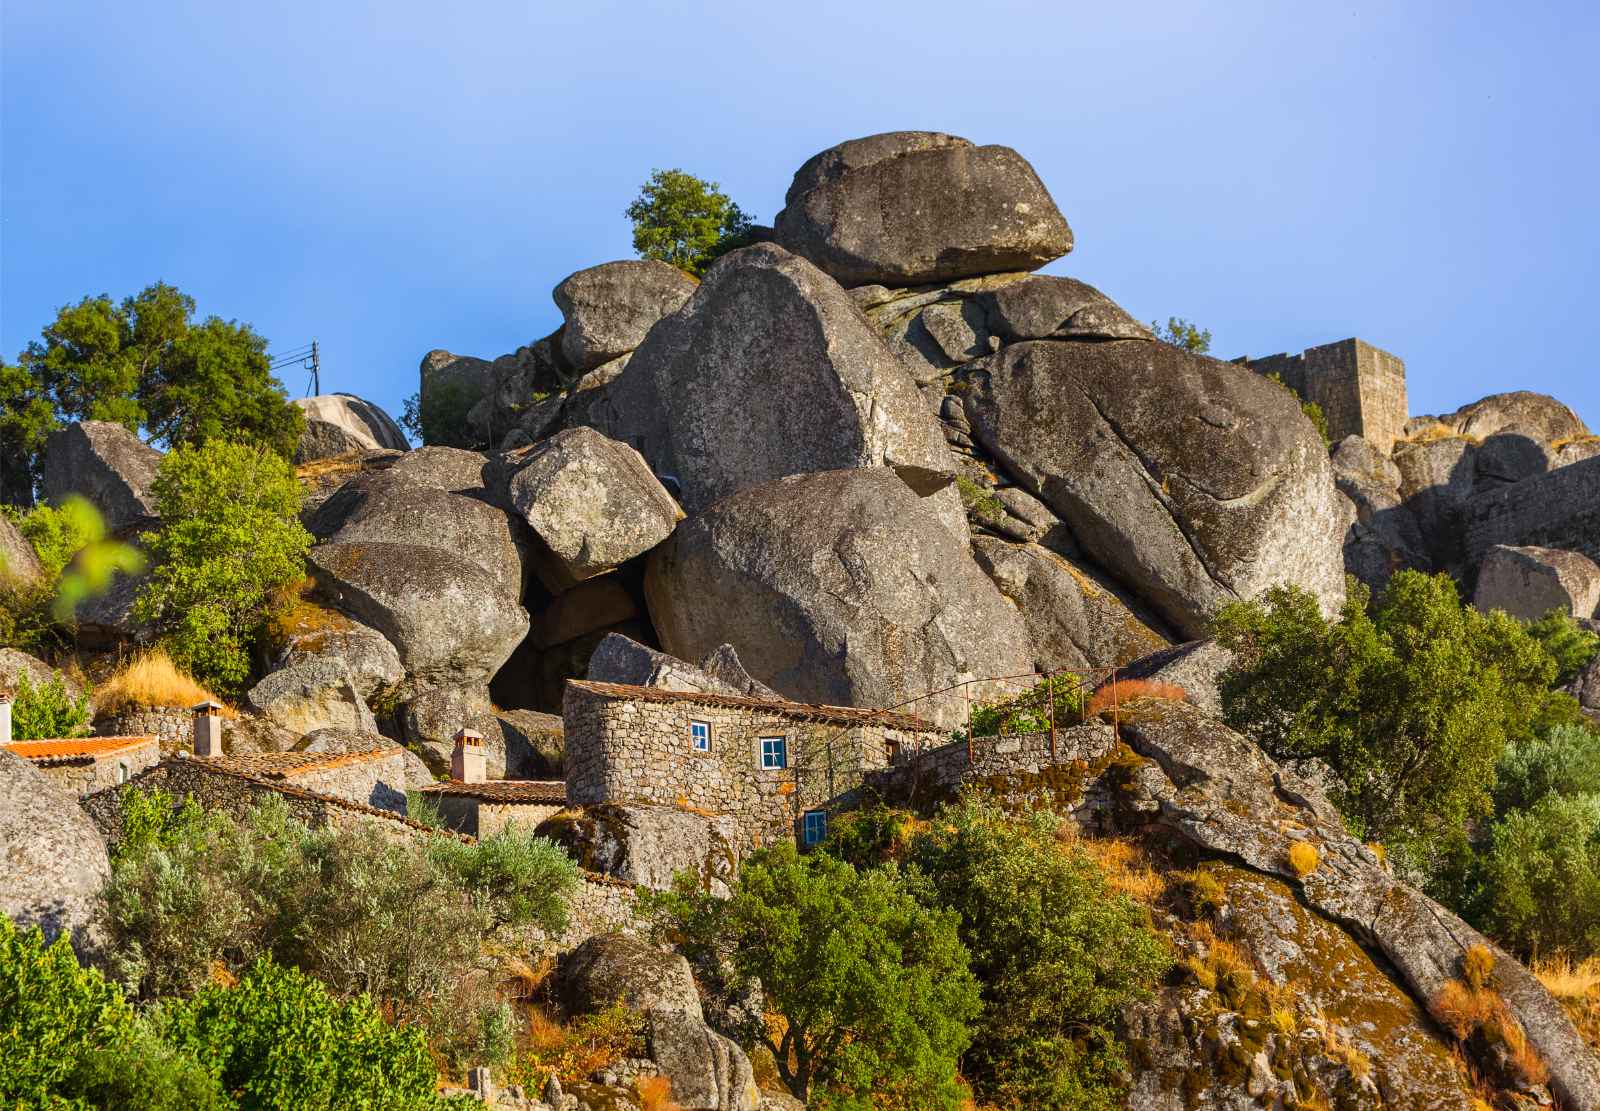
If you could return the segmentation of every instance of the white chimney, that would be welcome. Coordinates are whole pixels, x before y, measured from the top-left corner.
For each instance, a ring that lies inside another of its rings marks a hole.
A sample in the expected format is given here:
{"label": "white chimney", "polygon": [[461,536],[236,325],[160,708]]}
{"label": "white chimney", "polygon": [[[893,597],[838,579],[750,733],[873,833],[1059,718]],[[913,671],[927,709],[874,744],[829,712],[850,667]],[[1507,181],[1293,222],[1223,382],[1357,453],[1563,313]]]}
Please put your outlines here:
{"label": "white chimney", "polygon": [[194,715],[193,744],[194,755],[198,757],[223,756],[221,707],[218,703],[208,700],[191,708]]}
{"label": "white chimney", "polygon": [[486,763],[481,734],[469,729],[464,728],[454,735],[455,746],[452,755],[451,773],[454,780],[466,783],[483,783],[486,777]]}
{"label": "white chimney", "polygon": [[9,744],[12,740],[12,695],[0,691],[0,745]]}

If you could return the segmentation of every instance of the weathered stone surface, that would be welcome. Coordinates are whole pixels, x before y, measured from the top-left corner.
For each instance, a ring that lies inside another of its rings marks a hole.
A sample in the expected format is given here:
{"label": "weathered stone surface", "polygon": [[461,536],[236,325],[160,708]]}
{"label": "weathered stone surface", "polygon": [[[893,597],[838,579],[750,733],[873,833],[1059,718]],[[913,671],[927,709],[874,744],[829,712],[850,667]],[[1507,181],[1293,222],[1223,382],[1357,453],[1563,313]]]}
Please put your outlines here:
{"label": "weathered stone surface", "polygon": [[[1122,707],[1122,738],[1137,753],[1153,762],[1136,776],[1136,791],[1152,799],[1157,824],[1204,852],[1235,860],[1258,872],[1297,885],[1300,903],[1319,917],[1340,927],[1370,952],[1381,956],[1413,1000],[1428,1001],[1460,973],[1461,956],[1473,945],[1486,946],[1496,957],[1493,974],[1500,996],[1550,1070],[1552,1090],[1571,1107],[1600,1107],[1600,1064],[1559,1004],[1527,969],[1444,908],[1389,873],[1373,852],[1346,833],[1337,811],[1312,786],[1278,768],[1254,744],[1185,703],[1141,699]],[[1318,867],[1308,875],[1297,876],[1288,859],[1290,845],[1309,840],[1318,850]]]}
{"label": "weathered stone surface", "polygon": [[1477,445],[1463,436],[1452,436],[1397,444],[1392,458],[1402,477],[1400,492],[1404,505],[1413,515],[1421,531],[1432,566],[1443,569],[1459,567],[1464,558],[1462,511],[1475,489]]}
{"label": "weathered stone surface", "polygon": [[14,648],[0,648],[0,692],[15,694],[21,679],[25,675],[30,686],[37,690],[59,676],[68,695],[76,699],[84,693],[81,683],[71,677],[52,668],[45,662]]}
{"label": "weathered stone surface", "polygon": [[1575,552],[1535,547],[1514,547],[1501,545],[1490,549],[1480,567],[1473,602],[1480,611],[1502,610],[1521,621],[1534,621],[1555,610],[1576,618],[1592,618],[1600,615],[1600,566],[1586,556]]}
{"label": "weathered stone surface", "polygon": [[570,808],[545,820],[536,831],[558,842],[586,869],[658,890],[671,890],[675,876],[683,871],[695,876],[702,889],[725,898],[737,869],[736,846],[739,842],[737,822],[733,815],[707,816],[674,807],[607,803]]}
{"label": "weathered stone surface", "polygon": [[566,322],[561,334],[561,350],[568,364],[581,375],[638,347],[651,327],[665,315],[676,312],[695,291],[697,281],[669,263],[652,260],[627,260],[602,264],[573,273],[554,288],[553,297]]}
{"label": "weathered stone surface", "polygon": [[1072,250],[1072,232],[1032,167],[1015,151],[1003,146],[976,146],[967,140],[934,132],[893,132],[845,142],[813,156],[797,172],[775,224],[778,243],[807,258],[844,285],[879,284],[905,286],[1006,271],[1033,270]]}
{"label": "weathered stone surface", "polygon": [[[595,681],[685,691],[739,695],[749,693],[737,685],[692,664],[636,642],[621,634],[613,633],[601,640],[590,657],[586,678]],[[718,652],[731,646],[724,644],[711,654]],[[744,678],[756,682],[745,673]]]}
{"label": "weathered stone surface", "polygon": [[700,661],[699,668],[701,672],[733,689],[735,693],[750,697],[775,699],[781,697],[777,692],[761,683],[748,673],[732,644],[723,643]]}
{"label": "weathered stone surface", "polygon": [[1560,443],[1554,447],[1550,463],[1551,469],[1563,467],[1592,458],[1600,455],[1600,436],[1591,435]]}
{"label": "weathered stone surface", "polygon": [[672,1100],[687,1111],[752,1111],[759,1106],[760,1095],[749,1059],[735,1042],[708,1027],[705,1022],[681,1010],[653,1009],[647,1012],[647,1040],[649,1053],[662,1074],[672,1079]]}
{"label": "weathered stone surface", "polygon": [[1182,634],[1200,635],[1217,607],[1280,583],[1296,583],[1331,607],[1343,598],[1343,522],[1323,445],[1292,394],[1245,368],[1186,353],[1170,345],[1140,341],[1079,342],[1025,341],[964,368],[966,412],[976,437],[1019,481],[1065,520],[1086,552]]}
{"label": "weathered stone surface", "polygon": [[400,480],[414,486],[425,487],[463,495],[483,496],[485,492],[485,471],[490,458],[479,452],[440,445],[429,445],[407,452],[385,469],[394,480]]}
{"label": "weathered stone surface", "polygon": [[46,441],[40,491],[44,499],[56,505],[72,494],[83,495],[101,512],[109,531],[118,533],[154,520],[156,512],[150,491],[162,455],[120,424],[98,421],[87,421],[68,425],[50,434]]}
{"label": "weathered stone surface", "polygon": [[341,659],[323,656],[290,665],[270,673],[246,693],[246,705],[283,728],[301,734],[324,728],[339,728],[376,734],[377,726],[372,713],[357,689],[349,668]]}
{"label": "weathered stone surface", "polygon": [[482,500],[412,483],[406,472],[396,475],[393,467],[388,472],[356,478],[326,502],[313,517],[311,531],[320,538],[346,545],[387,544],[429,546],[473,565],[491,577],[500,590],[515,599],[520,598],[523,584],[522,550],[516,521],[503,510]]}
{"label": "weathered stone surface", "polygon": [[527,450],[522,466],[508,479],[509,501],[558,561],[560,570],[572,583],[595,576],[655,547],[667,537],[683,513],[635,449],[588,428],[568,429]]}
{"label": "weathered stone surface", "polygon": [[613,576],[601,576],[583,582],[556,597],[533,617],[529,635],[530,643],[541,649],[549,648],[602,628],[615,625],[639,616],[640,609],[631,592]]}
{"label": "weathered stone surface", "polygon": [[[1549,442],[1584,436],[1590,432],[1582,420],[1566,405],[1549,396],[1529,391],[1513,391],[1489,396],[1435,419],[1454,433],[1482,440],[1509,428],[1517,428],[1527,435]],[[1413,418],[1424,421],[1429,418]]]}
{"label": "weathered stone surface", "polygon": [[643,940],[615,932],[591,937],[561,959],[556,973],[561,1000],[569,1013],[582,1014],[602,1010],[618,1002],[635,1011],[678,1011],[703,1021],[702,1008],[688,961],[683,956],[662,950]]}
{"label": "weathered stone surface", "polygon": [[1370,441],[1352,435],[1339,443],[1329,457],[1337,487],[1351,502],[1356,517],[1345,534],[1344,549],[1345,570],[1373,589],[1380,590],[1394,573],[1406,568],[1427,569],[1429,561],[1421,530],[1410,510],[1404,505],[1400,494],[1401,474],[1398,467]]}
{"label": "weathered stone surface", "polygon": [[891,466],[918,493],[937,496],[949,528],[965,530],[951,483],[953,464],[936,421],[904,369],[840,287],[811,264],[769,243],[730,253],[715,266],[685,307],[656,326],[613,384],[588,394],[602,396],[581,421],[634,446],[692,514],[724,496],[786,475],[865,466]]}
{"label": "weathered stone surface", "polygon": [[43,576],[43,570],[32,545],[8,518],[0,516],[0,582],[7,579],[25,584],[37,583]]}
{"label": "weathered stone surface", "polygon": [[879,331],[887,345],[921,387],[940,382],[955,366],[996,351],[1002,341],[995,335],[976,295],[986,290],[1025,279],[1027,274],[1002,274],[962,280],[939,286],[892,290],[875,284],[848,290],[848,296]]}
{"label": "weathered stone surface", "polygon": [[484,682],[499,669],[526,634],[529,619],[513,595],[475,564],[437,548],[402,543],[362,542],[323,544],[313,548],[307,560],[314,576],[339,607],[380,632],[395,646],[408,673],[430,682]]}
{"label": "weathered stone surface", "polygon": [[478,403],[493,392],[498,382],[496,368],[492,362],[477,357],[460,355],[441,349],[435,349],[424,355],[419,368],[419,401],[421,409],[433,415],[435,427],[442,423],[449,425],[446,434],[460,442],[468,442],[475,437],[467,416]]}
{"label": "weathered stone surface", "polygon": [[1513,427],[1500,431],[1484,440],[1476,452],[1476,489],[1486,489],[1495,484],[1510,484],[1548,471],[1552,468],[1551,451],[1547,443],[1519,428]]}
{"label": "weathered stone surface", "polygon": [[1578,675],[1568,689],[1579,701],[1581,706],[1590,711],[1600,711],[1600,656],[1596,656]]}
{"label": "weathered stone surface", "polygon": [[275,619],[270,627],[274,669],[282,669],[317,660],[334,660],[346,668],[355,691],[360,698],[369,699],[380,689],[398,683],[405,674],[397,649],[381,633],[313,600],[302,599]]}
{"label": "weathered stone surface", "polygon": [[1032,644],[1034,666],[1045,672],[1065,668],[1101,668],[1122,666],[1168,645],[1168,641],[1135,614],[1113,589],[1070,561],[1036,544],[1020,544],[981,535],[972,541],[974,558],[1004,596],[1017,605]]}
{"label": "weathered stone surface", "polygon": [[484,743],[486,774],[493,778],[504,778],[506,774],[504,742],[488,689],[483,683],[433,686],[414,692],[400,710],[401,731],[408,745],[421,754],[430,767],[443,772],[449,768],[454,735],[464,728],[480,733]]}
{"label": "weathered stone surface", "polygon": [[1223,712],[1218,684],[1221,674],[1232,663],[1232,654],[1210,639],[1193,641],[1159,650],[1119,670],[1117,680],[1147,680],[1175,685],[1183,689],[1192,703],[1213,717],[1220,718]]}
{"label": "weathered stone surface", "polygon": [[467,430],[475,442],[484,446],[506,445],[505,441],[514,434],[523,431],[531,432],[530,441],[543,434],[536,427],[539,406],[560,399],[549,396],[570,387],[577,374],[567,363],[560,350],[563,328],[554,333],[493,360],[486,372],[490,385],[466,414]]}
{"label": "weathered stone surface", "polygon": [[0,751],[0,867],[0,912],[21,928],[41,927],[48,940],[69,931],[81,955],[93,952],[99,940],[93,925],[100,890],[110,876],[110,862],[100,833],[69,792],[54,784],[29,763],[7,751]]}
{"label": "weathered stone surface", "polygon": [[518,709],[495,711],[503,746],[504,777],[511,779],[559,779],[564,777],[565,748],[563,719],[558,715]]}
{"label": "weathered stone surface", "polygon": [[[337,727],[324,727],[309,732],[294,745],[292,750],[303,752],[350,753],[373,751],[395,747],[395,741],[378,733]],[[408,790],[419,789],[436,782],[436,777],[423,760],[414,752],[403,748],[403,761],[405,769],[405,785]]]}
{"label": "weathered stone surface", "polygon": [[[735,494],[684,522],[648,563],[645,596],[665,649],[682,658],[699,659],[724,643],[732,644],[753,674],[787,696],[808,702],[887,707],[964,680],[1030,672],[1032,664],[1022,620],[973,562],[966,545],[948,530],[930,508],[886,468],[868,468],[794,476]],[[959,700],[918,707],[923,716],[960,713]]]}
{"label": "weathered stone surface", "polygon": [[130,644],[148,643],[156,631],[150,624],[135,620],[133,610],[148,578],[147,570],[136,575],[116,572],[106,593],[91,596],[80,603],[76,612],[76,641],[79,647],[99,650]]}
{"label": "weathered stone surface", "polygon": [[293,400],[305,412],[306,426],[296,450],[293,461],[301,463],[359,451],[383,449],[406,451],[410,445],[403,432],[392,418],[380,407],[352,394],[337,393]]}
{"label": "weathered stone surface", "polygon": [[1055,338],[1102,340],[1117,339],[1154,339],[1148,329],[1096,288],[1075,279],[1056,276],[1035,276],[978,294],[976,301],[985,313],[989,329],[1007,343],[1034,339]]}

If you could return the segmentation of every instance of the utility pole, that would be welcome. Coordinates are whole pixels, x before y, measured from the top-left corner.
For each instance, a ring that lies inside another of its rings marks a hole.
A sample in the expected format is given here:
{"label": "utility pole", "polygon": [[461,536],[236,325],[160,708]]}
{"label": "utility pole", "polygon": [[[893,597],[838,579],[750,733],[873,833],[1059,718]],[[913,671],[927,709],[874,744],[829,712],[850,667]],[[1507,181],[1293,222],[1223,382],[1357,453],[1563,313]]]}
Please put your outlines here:
{"label": "utility pole", "polygon": [[314,339],[311,344],[310,366],[311,374],[311,384],[309,396],[317,396],[321,395],[320,382],[320,364],[318,341]]}

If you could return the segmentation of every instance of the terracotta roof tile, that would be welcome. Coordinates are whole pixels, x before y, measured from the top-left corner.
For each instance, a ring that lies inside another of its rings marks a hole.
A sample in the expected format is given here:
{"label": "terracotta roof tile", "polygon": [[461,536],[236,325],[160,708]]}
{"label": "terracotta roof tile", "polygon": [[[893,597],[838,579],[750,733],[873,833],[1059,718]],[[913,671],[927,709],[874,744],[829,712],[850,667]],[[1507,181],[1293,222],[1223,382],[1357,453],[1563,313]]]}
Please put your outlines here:
{"label": "terracotta roof tile", "polygon": [[2,746],[16,755],[36,763],[55,764],[81,760],[86,762],[112,756],[157,742],[154,736],[95,736],[91,737],[13,741]]}
{"label": "terracotta roof tile", "polygon": [[796,702],[690,691],[679,691],[657,688],[571,679],[568,686],[616,699],[660,703],[685,703],[719,708],[751,710],[802,720],[843,725],[875,725],[912,732],[938,733],[942,731],[937,725],[917,717],[892,711],[868,708],[805,704]]}
{"label": "terracotta roof tile", "polygon": [[566,805],[566,786],[564,781],[489,780],[475,783],[451,781],[432,784],[420,789],[427,794],[471,797],[493,802],[524,803]]}
{"label": "terracotta roof tile", "polygon": [[291,779],[301,775],[348,765],[384,759],[402,752],[401,748],[392,746],[348,753],[267,752],[227,755],[219,757],[191,757],[197,761],[257,778]]}

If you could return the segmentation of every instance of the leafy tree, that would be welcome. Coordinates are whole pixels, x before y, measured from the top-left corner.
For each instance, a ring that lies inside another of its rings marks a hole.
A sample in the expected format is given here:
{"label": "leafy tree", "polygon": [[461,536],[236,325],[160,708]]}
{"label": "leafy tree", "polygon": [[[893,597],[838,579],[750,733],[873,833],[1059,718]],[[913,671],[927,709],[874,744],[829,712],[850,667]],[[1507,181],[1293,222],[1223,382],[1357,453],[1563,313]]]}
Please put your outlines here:
{"label": "leafy tree", "polygon": [[812,1107],[862,1109],[881,1105],[953,1109],[958,1105],[957,1062],[970,1039],[968,1024],[978,1011],[978,991],[957,933],[955,913],[923,907],[887,869],[861,871],[823,852],[801,856],[790,843],[780,843],[745,860],[733,896],[725,902],[696,891],[689,881],[646,905],[664,927],[705,952],[726,948],[739,974],[760,982],[769,1007],[782,1015],[781,1029],[766,1029],[763,1038],[789,1091]]}
{"label": "leafy tree", "polygon": [[67,499],[61,506],[39,504],[25,512],[7,508],[6,515],[32,546],[47,580],[54,582],[78,552],[103,534],[103,522],[97,522],[98,512],[86,499],[75,496]]}
{"label": "leafy tree", "polygon": [[85,735],[90,717],[89,698],[86,694],[74,698],[67,690],[59,672],[53,673],[48,681],[35,688],[26,672],[18,674],[13,709],[13,737],[18,740],[63,738]]}
{"label": "leafy tree", "polygon": [[929,905],[959,912],[961,936],[982,986],[983,1010],[963,1066],[982,1102],[1004,1108],[1111,1109],[1123,1107],[1126,1060],[1116,1032],[1119,1013],[1129,1001],[1148,997],[1171,964],[1171,954],[1141,908],[1109,889],[1099,866],[1080,849],[1056,840],[1057,817],[1038,812],[1019,822],[984,804],[970,801],[944,811],[912,843],[908,857],[913,887]]}
{"label": "leafy tree", "polygon": [[1529,634],[1543,645],[1558,664],[1556,684],[1564,686],[1572,682],[1600,652],[1600,635],[1580,626],[1567,612],[1557,609],[1527,626]]}
{"label": "leafy tree", "polygon": [[1205,355],[1210,353],[1212,334],[1209,330],[1199,328],[1195,323],[1184,318],[1170,317],[1164,327],[1157,321],[1151,321],[1150,329],[1157,339],[1177,347],[1191,354]]}
{"label": "leafy tree", "polygon": [[624,212],[633,223],[633,245],[640,257],[667,262],[695,276],[702,276],[711,263],[723,254],[749,243],[754,220],[714,184],[677,169],[656,170],[642,187],[639,195]]}
{"label": "leafy tree", "polygon": [[198,680],[222,692],[238,692],[250,674],[249,649],[264,622],[273,590],[300,579],[311,538],[297,519],[303,494],[292,468],[281,455],[251,444],[212,440],[198,447],[179,446],[162,459],[152,491],[163,526],[146,537],[155,565],[135,607],[135,615],[160,627],[175,661]]}
{"label": "leafy tree", "polygon": [[457,447],[469,450],[477,450],[490,446],[476,437],[467,418],[476,401],[461,384],[447,382],[430,386],[426,401],[420,391],[405,398],[400,423],[412,438],[423,444]]}
{"label": "leafy tree", "polygon": [[1496,815],[1530,808],[1547,797],[1571,798],[1589,794],[1600,795],[1600,734],[1583,725],[1562,725],[1551,729],[1540,736],[1509,746],[1499,762],[1494,797]]}
{"label": "leafy tree", "polygon": [[1372,613],[1367,590],[1352,579],[1338,619],[1324,619],[1315,598],[1295,586],[1275,587],[1262,600],[1230,604],[1214,620],[1216,641],[1235,655],[1219,682],[1225,718],[1232,726],[1252,736],[1275,758],[1319,758],[1339,777],[1334,800],[1356,833],[1388,844],[1391,850],[1420,852],[1440,839],[1458,836],[1468,818],[1488,813],[1495,766],[1508,745],[1525,744],[1546,727],[1579,720],[1573,698],[1550,690],[1557,663],[1517,622],[1502,613],[1483,614],[1462,604],[1449,576],[1403,571],[1393,577]]}
{"label": "leafy tree", "polygon": [[40,382],[23,367],[11,365],[0,359],[0,503],[18,506],[31,506],[39,477],[40,452],[48,435],[58,424],[52,405]]}
{"label": "leafy tree", "polygon": [[1472,919],[1495,938],[1526,957],[1562,953],[1581,960],[1600,951],[1600,795],[1589,794],[1567,797],[1551,794],[1527,809],[1512,811],[1494,824],[1485,850],[1476,864]]}

